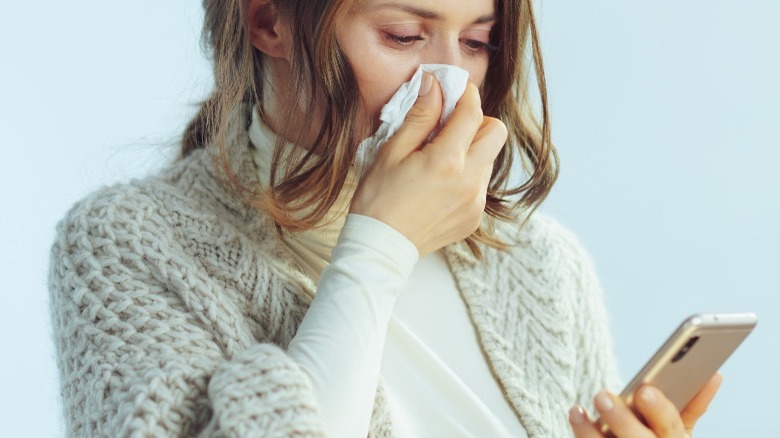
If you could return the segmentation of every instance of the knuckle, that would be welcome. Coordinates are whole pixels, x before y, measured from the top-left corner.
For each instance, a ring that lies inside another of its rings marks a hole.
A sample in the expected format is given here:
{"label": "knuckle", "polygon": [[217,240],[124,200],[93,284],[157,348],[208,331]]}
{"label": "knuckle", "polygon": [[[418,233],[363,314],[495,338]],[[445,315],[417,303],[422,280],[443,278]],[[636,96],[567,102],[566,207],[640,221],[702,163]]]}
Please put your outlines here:
{"label": "knuckle", "polygon": [[466,93],[472,101],[481,107],[481,100],[479,88],[477,85],[472,82],[468,82]]}
{"label": "knuckle", "polygon": [[490,128],[498,140],[500,140],[502,144],[505,143],[508,138],[508,130],[504,122],[496,118],[488,117],[488,123]]}
{"label": "knuckle", "polygon": [[482,110],[481,106],[478,105],[472,113],[471,116],[476,127],[478,128],[483,125],[485,118],[484,114]]}
{"label": "knuckle", "polygon": [[662,436],[675,436],[680,434],[684,431],[679,422],[673,421],[668,419],[654,425],[653,430],[657,435]]}
{"label": "knuckle", "polygon": [[684,431],[684,427],[680,415],[672,403],[665,400],[660,400],[653,405],[642,409],[640,404],[640,411],[648,420],[653,432],[661,436],[675,436],[682,435]]}
{"label": "knuckle", "polygon": [[448,177],[457,177],[462,171],[462,164],[458,158],[453,155],[448,155],[437,158],[434,163],[434,168],[437,173],[443,176]]}
{"label": "knuckle", "polygon": [[480,216],[481,216],[485,209],[486,205],[486,198],[484,195],[480,194],[475,200],[474,205],[475,210],[477,211]]}
{"label": "knuckle", "polygon": [[481,126],[485,117],[482,108],[479,91],[475,84],[469,82],[466,91],[461,99],[464,101],[464,105],[470,112],[473,119],[477,126]]}
{"label": "knuckle", "polygon": [[426,124],[436,122],[438,121],[438,116],[432,109],[425,105],[415,104],[410,109],[407,113],[405,117],[405,123],[424,123]]}
{"label": "knuckle", "polygon": [[481,209],[471,216],[469,224],[469,235],[473,233],[478,230],[481,224],[483,216],[482,214],[482,210]]}
{"label": "knuckle", "polygon": [[486,190],[487,186],[481,178],[476,178],[471,181],[469,188],[469,193],[475,205],[484,209],[484,205],[486,204]]}
{"label": "knuckle", "polygon": [[405,120],[407,123],[415,121],[417,119],[424,118],[427,114],[425,109],[419,105],[415,105],[410,108],[405,117]]}
{"label": "knuckle", "polygon": [[480,129],[479,138],[484,141],[490,144],[492,150],[497,154],[500,149],[506,142],[508,138],[508,131],[505,124],[498,119],[486,116],[485,121]]}

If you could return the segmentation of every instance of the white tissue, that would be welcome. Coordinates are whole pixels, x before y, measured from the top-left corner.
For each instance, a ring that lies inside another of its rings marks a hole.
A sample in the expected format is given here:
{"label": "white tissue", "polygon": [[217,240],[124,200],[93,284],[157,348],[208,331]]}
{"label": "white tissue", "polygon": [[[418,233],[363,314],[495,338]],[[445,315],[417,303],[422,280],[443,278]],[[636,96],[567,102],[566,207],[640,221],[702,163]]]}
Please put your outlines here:
{"label": "white tissue", "polygon": [[422,81],[423,72],[429,72],[437,78],[443,94],[443,106],[441,119],[442,124],[448,119],[454,109],[457,102],[464,93],[468,80],[469,75],[467,71],[457,66],[441,64],[421,64],[409,82],[404,83],[383,108],[380,115],[381,124],[374,135],[362,141],[358,147],[355,159],[356,168],[359,176],[365,172],[374,160],[381,146],[389,140],[398,130],[404,121],[407,114],[416,101]]}

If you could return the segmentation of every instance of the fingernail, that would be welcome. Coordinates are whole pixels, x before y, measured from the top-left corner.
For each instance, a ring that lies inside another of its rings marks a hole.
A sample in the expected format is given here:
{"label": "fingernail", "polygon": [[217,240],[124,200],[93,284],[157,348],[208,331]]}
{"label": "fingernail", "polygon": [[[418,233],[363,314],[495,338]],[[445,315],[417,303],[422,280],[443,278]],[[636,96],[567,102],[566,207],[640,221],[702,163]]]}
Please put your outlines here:
{"label": "fingernail", "polygon": [[586,418],[583,408],[579,406],[575,406],[570,409],[569,414],[569,420],[571,424],[575,425],[579,425],[585,422]]}
{"label": "fingernail", "polygon": [[608,412],[614,408],[614,404],[612,400],[608,394],[604,391],[600,391],[595,398],[595,404],[600,412]]}
{"label": "fingernail", "polygon": [[427,95],[431,91],[433,83],[433,75],[429,73],[425,72],[423,75],[421,86],[418,93],[418,96],[423,96]]}
{"label": "fingernail", "polygon": [[656,396],[655,391],[651,388],[646,386],[639,389],[637,396],[642,403],[646,405],[652,405],[656,400]]}

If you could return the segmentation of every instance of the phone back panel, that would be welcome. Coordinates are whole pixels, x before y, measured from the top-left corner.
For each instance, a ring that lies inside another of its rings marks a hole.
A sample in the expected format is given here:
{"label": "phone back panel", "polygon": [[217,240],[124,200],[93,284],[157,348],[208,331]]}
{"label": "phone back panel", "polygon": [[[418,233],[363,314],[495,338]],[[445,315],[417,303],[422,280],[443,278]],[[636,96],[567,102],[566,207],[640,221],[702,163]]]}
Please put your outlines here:
{"label": "phone back panel", "polygon": [[[642,384],[648,383],[662,390],[678,409],[682,410],[700,389],[720,367],[751,331],[755,324],[755,317],[750,315],[722,315],[704,314],[694,316],[685,321],[653,357],[631,383],[627,386],[622,395],[632,405],[634,391]],[[691,341],[695,336],[699,338],[690,346]],[[683,354],[680,349],[685,349]]]}

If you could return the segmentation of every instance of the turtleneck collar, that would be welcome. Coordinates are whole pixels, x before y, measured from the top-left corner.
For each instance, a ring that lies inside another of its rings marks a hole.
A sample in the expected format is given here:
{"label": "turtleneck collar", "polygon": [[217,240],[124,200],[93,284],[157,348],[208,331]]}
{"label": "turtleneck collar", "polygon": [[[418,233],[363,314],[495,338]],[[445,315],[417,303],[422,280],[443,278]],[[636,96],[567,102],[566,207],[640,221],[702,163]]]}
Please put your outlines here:
{"label": "turtleneck collar", "polygon": [[[349,209],[350,202],[356,188],[358,180],[355,174],[354,169],[350,168],[342,190],[333,206],[318,224],[314,228],[300,232],[284,232],[282,238],[291,251],[296,261],[304,271],[316,283],[319,278],[320,272],[331,262],[331,252],[336,243]],[[272,158],[278,137],[263,120],[256,108],[252,113],[252,119],[249,129],[249,136],[252,146],[253,158],[258,170],[259,180],[264,187],[268,187],[270,179]],[[287,143],[282,146],[288,151],[301,146]]]}

